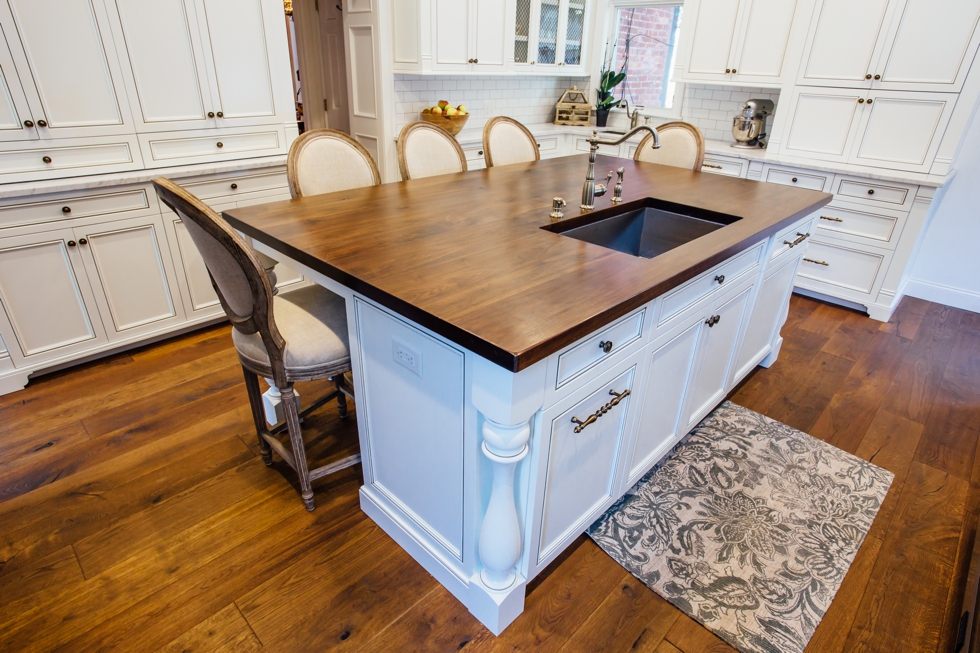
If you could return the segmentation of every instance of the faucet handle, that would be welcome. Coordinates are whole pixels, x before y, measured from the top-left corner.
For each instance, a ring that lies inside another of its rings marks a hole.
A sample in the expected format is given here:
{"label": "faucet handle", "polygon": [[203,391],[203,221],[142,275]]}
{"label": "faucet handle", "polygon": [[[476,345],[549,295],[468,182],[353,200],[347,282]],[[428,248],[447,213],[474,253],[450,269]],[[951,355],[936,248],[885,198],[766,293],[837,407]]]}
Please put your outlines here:
{"label": "faucet handle", "polygon": [[610,170],[607,175],[606,180],[606,184],[605,184],[607,187],[612,178],[614,174],[613,171]]}
{"label": "faucet handle", "polygon": [[553,200],[552,210],[549,216],[554,220],[559,220],[563,218],[563,213],[562,208],[566,206],[566,201],[561,197],[554,197]]}
{"label": "faucet handle", "polygon": [[618,180],[620,184],[622,183],[624,178],[625,169],[626,168],[622,167],[617,170]]}

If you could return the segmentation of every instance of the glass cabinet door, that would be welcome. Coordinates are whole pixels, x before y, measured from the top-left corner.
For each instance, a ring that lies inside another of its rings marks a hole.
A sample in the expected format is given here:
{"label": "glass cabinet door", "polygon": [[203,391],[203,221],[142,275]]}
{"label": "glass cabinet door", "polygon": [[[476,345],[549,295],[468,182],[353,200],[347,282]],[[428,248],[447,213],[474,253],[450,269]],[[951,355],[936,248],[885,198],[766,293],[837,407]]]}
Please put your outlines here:
{"label": "glass cabinet door", "polygon": [[560,6],[559,0],[542,0],[540,6],[540,18],[538,32],[537,55],[536,61],[540,64],[555,64],[557,60],[558,32],[559,28]]}
{"label": "glass cabinet door", "polygon": [[570,0],[567,7],[566,24],[563,61],[567,65],[580,65],[582,58],[582,46],[585,16],[586,0]]}
{"label": "glass cabinet door", "polygon": [[514,54],[514,61],[517,63],[528,63],[529,59],[531,8],[531,0],[517,0],[516,7],[516,20]]}

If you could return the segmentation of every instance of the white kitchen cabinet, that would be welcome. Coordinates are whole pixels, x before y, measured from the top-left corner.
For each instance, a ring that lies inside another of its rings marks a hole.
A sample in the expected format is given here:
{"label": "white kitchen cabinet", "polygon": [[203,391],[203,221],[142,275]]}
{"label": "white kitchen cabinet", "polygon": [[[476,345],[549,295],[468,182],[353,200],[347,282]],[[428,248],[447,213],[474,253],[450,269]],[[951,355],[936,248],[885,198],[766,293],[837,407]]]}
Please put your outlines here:
{"label": "white kitchen cabinet", "polygon": [[797,276],[796,286],[855,302],[866,304],[876,299],[893,254],[891,250],[860,245],[819,234],[811,238],[808,249],[800,265]]}
{"label": "white kitchen cabinet", "polygon": [[19,117],[33,122],[41,139],[68,138],[98,135],[133,134],[133,127],[124,92],[124,85],[102,0],[63,0],[55,7],[36,0],[9,0],[0,4],[0,23],[30,109],[30,115]]}
{"label": "white kitchen cabinet", "polygon": [[731,84],[780,85],[794,27],[794,17],[810,6],[808,0],[695,0],[685,3],[685,18],[681,33],[686,64],[683,76],[685,81],[700,82],[710,81]]}
{"label": "white kitchen cabinet", "polygon": [[174,265],[178,272],[177,280],[185,312],[189,319],[195,319],[222,315],[223,311],[203,259],[180,218],[168,209],[164,214],[165,225]]}
{"label": "white kitchen cabinet", "polygon": [[587,23],[589,16],[588,0],[517,0],[514,24],[513,52],[514,71],[523,74],[530,72],[560,74],[572,74],[585,71],[584,52],[586,47]]}
{"label": "white kitchen cabinet", "polygon": [[929,0],[866,0],[857,3],[846,0],[818,0],[814,10],[797,81],[804,85],[870,88],[892,90],[957,92],[961,89],[980,40],[976,27],[980,16],[980,0],[950,0],[939,3]]}
{"label": "white kitchen cabinet", "polygon": [[176,292],[177,283],[161,216],[153,216],[97,223],[73,227],[73,233],[93,289],[95,298],[110,341],[126,339],[179,324],[185,317]]}
{"label": "white kitchen cabinet", "polygon": [[0,142],[37,140],[39,137],[23,87],[5,38],[0,41]]}
{"label": "white kitchen cabinet", "polygon": [[74,232],[69,227],[36,233],[0,238],[0,301],[3,311],[0,321],[0,333],[8,345],[12,360],[19,366],[60,358],[106,343],[107,337],[99,315],[98,305],[87,276]]}
{"label": "white kitchen cabinet", "polygon": [[507,28],[508,4],[501,0],[431,0],[432,24],[432,70],[451,72],[493,72],[505,70],[507,61]]}

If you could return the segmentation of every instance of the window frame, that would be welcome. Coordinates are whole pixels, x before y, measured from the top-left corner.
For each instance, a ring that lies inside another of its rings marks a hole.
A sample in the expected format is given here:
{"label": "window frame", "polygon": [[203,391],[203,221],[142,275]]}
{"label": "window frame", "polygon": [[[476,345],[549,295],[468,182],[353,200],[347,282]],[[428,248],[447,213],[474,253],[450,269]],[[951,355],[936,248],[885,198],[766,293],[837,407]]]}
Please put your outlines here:
{"label": "window frame", "polygon": [[[599,54],[591,76],[591,86],[594,102],[595,92],[599,84],[599,79],[608,47],[614,43],[618,29],[618,13],[621,9],[655,7],[686,6],[684,0],[609,0],[605,6],[603,29],[596,32],[598,37],[594,51]],[[673,69],[674,69],[675,101],[671,108],[645,108],[640,114],[664,121],[675,120],[683,120],[682,115],[686,93],[686,83],[681,80],[681,37],[675,45]],[[610,112],[624,112],[627,110],[616,106]],[[614,54],[610,52],[610,56],[614,58]],[[683,31],[683,18],[681,28]]]}

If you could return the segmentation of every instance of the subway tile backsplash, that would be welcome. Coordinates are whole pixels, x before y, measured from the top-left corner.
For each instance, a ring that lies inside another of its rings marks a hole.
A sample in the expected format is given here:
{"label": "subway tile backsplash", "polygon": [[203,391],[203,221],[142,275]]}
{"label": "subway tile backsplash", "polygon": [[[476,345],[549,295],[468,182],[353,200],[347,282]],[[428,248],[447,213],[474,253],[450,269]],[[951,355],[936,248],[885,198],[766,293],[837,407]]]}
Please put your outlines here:
{"label": "subway tile backsplash", "polygon": [[[707,139],[734,142],[731,130],[733,117],[740,112],[744,103],[750,99],[767,99],[775,102],[778,112],[779,90],[731,86],[710,86],[698,84],[687,84],[682,114],[685,120],[699,127]],[[771,116],[767,124],[772,125]]]}

